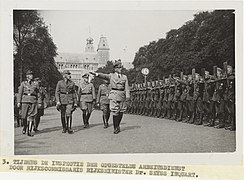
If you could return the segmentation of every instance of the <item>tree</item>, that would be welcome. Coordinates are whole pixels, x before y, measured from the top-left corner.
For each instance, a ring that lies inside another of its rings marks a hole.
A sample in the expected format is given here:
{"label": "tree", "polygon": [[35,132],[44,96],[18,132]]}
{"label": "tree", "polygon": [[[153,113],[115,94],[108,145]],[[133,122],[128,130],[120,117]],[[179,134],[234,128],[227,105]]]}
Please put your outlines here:
{"label": "tree", "polygon": [[168,75],[173,74],[179,75],[182,71],[186,74],[190,74],[192,69],[195,68],[199,73],[201,68],[204,68],[211,73],[214,65],[221,67],[223,66],[223,62],[227,61],[229,65],[235,66],[235,53],[234,49],[235,39],[234,33],[235,21],[234,10],[217,10],[210,12],[201,12],[194,15],[194,19],[185,23],[184,25],[177,29],[173,29],[168,32],[165,39],[162,38],[157,41],[150,42],[150,43],[139,48],[138,52],[136,52],[133,64],[135,69],[128,71],[130,77],[133,73],[134,78],[130,78],[134,82],[139,83],[143,83],[143,77],[141,74],[141,69],[145,67],[149,68],[150,72],[148,76],[148,80],[156,80]]}
{"label": "tree", "polygon": [[23,78],[23,76],[28,69],[31,69],[36,77],[38,77],[42,80],[42,84],[50,90],[54,89],[58,80],[60,80],[62,77],[57,68],[55,64],[54,58],[57,54],[56,52],[57,48],[48,32],[48,29],[43,20],[40,16],[37,11],[27,10],[15,10],[13,14],[14,16],[14,30],[13,34],[14,44],[14,80],[15,92]]}

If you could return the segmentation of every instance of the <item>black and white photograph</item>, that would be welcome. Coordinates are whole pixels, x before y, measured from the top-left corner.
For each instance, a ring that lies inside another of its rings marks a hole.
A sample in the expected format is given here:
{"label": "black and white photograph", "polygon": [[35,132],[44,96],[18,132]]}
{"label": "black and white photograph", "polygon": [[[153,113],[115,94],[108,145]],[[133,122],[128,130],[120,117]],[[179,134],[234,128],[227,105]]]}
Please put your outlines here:
{"label": "black and white photograph", "polygon": [[15,107],[14,151],[16,155],[74,154],[125,153],[173,153],[236,152],[235,79],[235,9],[218,9],[204,11],[192,10],[137,11],[127,10],[116,11],[110,10],[103,11],[49,10],[13,10],[13,16],[14,96],[15,100]]}
{"label": "black and white photograph", "polygon": [[[49,169],[63,168],[64,172],[80,172],[86,175],[94,174],[113,175],[123,175],[122,170],[136,177],[171,178],[193,177],[205,179],[223,177],[237,177],[239,169],[243,169],[243,36],[243,2],[226,0],[209,2],[205,1],[130,1],[66,1],[52,0],[41,2],[37,0],[23,1],[1,2],[0,31],[1,46],[0,61],[0,92],[1,96],[0,113],[0,171],[6,170],[13,172],[43,172],[31,168],[37,167]],[[67,171],[71,167],[60,164],[78,162],[77,171]]]}

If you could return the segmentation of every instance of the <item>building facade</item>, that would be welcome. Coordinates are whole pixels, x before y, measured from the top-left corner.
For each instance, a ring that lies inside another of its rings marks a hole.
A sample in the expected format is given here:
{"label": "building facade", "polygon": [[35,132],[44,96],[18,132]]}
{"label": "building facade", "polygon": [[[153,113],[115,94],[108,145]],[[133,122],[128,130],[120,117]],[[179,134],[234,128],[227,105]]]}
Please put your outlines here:
{"label": "building facade", "polygon": [[77,85],[82,82],[82,75],[91,71],[95,71],[100,67],[105,66],[108,60],[109,62],[110,58],[110,54],[109,53],[110,49],[108,45],[107,38],[103,36],[100,39],[97,50],[95,51],[93,43],[93,39],[91,37],[87,38],[87,42],[86,44],[85,51],[82,53],[59,53],[55,58],[56,65],[59,71],[61,72],[65,69],[70,71],[71,73],[71,78],[75,83]]}

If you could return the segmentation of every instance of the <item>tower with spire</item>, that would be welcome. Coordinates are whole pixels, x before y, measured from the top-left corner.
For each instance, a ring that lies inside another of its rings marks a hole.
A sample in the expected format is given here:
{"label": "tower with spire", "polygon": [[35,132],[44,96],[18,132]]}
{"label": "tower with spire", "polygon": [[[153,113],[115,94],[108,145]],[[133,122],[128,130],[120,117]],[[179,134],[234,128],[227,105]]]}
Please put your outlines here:
{"label": "tower with spire", "polygon": [[98,46],[97,52],[97,56],[99,67],[104,66],[106,65],[107,61],[111,60],[110,59],[109,49],[110,50],[108,43],[107,38],[102,35],[100,38],[100,40]]}
{"label": "tower with spire", "polygon": [[87,43],[86,42],[85,52],[95,52],[94,49],[93,43],[93,39],[90,37],[86,39]]}

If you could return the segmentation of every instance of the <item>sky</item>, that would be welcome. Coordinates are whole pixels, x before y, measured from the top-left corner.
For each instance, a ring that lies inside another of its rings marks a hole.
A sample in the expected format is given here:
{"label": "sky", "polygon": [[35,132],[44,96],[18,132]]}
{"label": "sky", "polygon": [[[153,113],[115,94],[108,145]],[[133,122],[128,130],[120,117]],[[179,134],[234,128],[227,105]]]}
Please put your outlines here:
{"label": "sky", "polygon": [[186,22],[193,19],[195,14],[200,11],[184,10],[172,11],[140,10],[89,10],[41,10],[39,12],[45,23],[49,27],[49,31],[57,48],[57,52],[74,53],[83,53],[86,45],[86,40],[90,35],[94,40],[94,48],[97,49],[100,37],[103,35],[107,38],[110,49],[110,60],[120,59],[127,62],[133,62],[135,55],[139,48],[161,38],[165,38],[168,31],[179,28]]}

